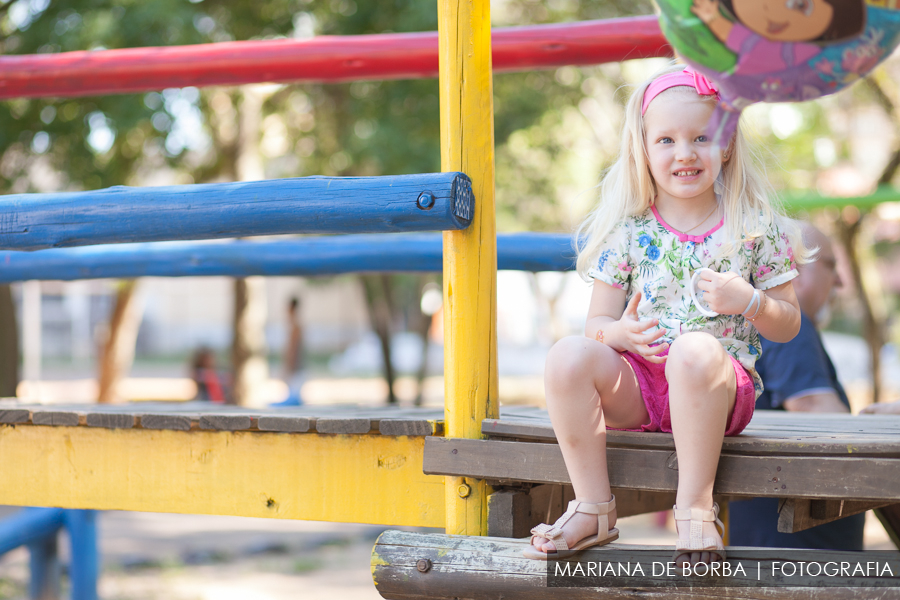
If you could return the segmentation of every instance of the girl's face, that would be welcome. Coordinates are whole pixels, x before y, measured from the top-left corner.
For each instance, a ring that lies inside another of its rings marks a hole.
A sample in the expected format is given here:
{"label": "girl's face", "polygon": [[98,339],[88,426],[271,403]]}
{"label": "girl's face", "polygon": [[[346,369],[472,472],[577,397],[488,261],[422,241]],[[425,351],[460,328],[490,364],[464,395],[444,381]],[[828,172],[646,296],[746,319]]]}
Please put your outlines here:
{"label": "girl's face", "polygon": [[733,0],[733,6],[736,18],[752,31],[770,40],[785,42],[797,42],[813,40],[821,36],[831,24],[834,14],[833,6],[823,0]]}
{"label": "girl's face", "polygon": [[665,91],[651,101],[644,118],[645,144],[650,172],[657,186],[658,198],[666,198],[714,200],[713,185],[721,165],[721,159],[714,165],[712,143],[708,138],[705,130],[714,109],[715,103],[700,98],[693,89],[686,87],[677,87]]}

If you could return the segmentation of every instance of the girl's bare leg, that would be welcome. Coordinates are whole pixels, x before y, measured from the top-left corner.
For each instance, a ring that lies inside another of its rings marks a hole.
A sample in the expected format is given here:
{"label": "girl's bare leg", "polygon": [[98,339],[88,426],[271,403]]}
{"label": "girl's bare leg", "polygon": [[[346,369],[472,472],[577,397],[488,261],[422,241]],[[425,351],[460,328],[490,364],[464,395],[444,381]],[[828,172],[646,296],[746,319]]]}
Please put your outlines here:
{"label": "girl's bare leg", "polygon": [[[606,427],[633,428],[649,422],[649,416],[643,403],[638,383],[630,366],[621,355],[606,345],[583,337],[573,336],[562,339],[553,346],[548,355],[545,370],[545,391],[548,410],[574,489],[577,500],[593,503],[608,501],[611,497],[606,456]],[[586,537],[597,533],[597,518],[593,515],[577,513],[563,528],[565,541],[571,546]],[[545,551],[555,552],[555,546],[549,541],[542,545],[536,541],[536,547]],[[615,524],[616,515],[613,511],[609,516],[610,528]]]}
{"label": "girl's bare leg", "polygon": [[[671,345],[666,364],[666,375],[669,386],[669,399],[672,428],[678,459],[678,483],[676,505],[679,509],[696,508],[708,510],[713,506],[713,485],[727,423],[734,409],[736,389],[736,379],[731,359],[720,343],[709,334],[696,332],[681,335]],[[680,563],[711,563],[711,552],[698,552],[679,556]],[[702,537],[720,538],[714,523],[704,523]],[[677,526],[686,529],[688,524],[683,522]]]}

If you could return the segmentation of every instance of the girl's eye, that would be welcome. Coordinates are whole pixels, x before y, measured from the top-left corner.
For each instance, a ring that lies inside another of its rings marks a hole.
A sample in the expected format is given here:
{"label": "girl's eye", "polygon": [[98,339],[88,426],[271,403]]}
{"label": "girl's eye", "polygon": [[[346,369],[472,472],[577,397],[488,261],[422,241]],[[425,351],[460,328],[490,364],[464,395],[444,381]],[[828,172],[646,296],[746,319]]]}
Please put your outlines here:
{"label": "girl's eye", "polygon": [[812,0],[786,0],[786,6],[789,10],[793,10],[799,12],[808,17],[812,14],[814,6]]}
{"label": "girl's eye", "polygon": [[660,138],[659,142],[662,143],[671,143],[673,142],[672,138],[668,137],[662,137],[664,138]]}
{"label": "girl's eye", "polygon": [[708,137],[705,135],[700,135],[702,136],[699,136],[695,139],[699,142],[706,142],[708,141]]}

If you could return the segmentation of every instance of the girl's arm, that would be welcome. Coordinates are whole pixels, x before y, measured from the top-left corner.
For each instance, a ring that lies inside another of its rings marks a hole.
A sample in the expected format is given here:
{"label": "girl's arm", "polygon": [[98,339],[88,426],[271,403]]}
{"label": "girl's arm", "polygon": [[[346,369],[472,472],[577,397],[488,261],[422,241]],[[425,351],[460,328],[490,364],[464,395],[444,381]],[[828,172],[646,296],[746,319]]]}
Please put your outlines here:
{"label": "girl's arm", "polygon": [[[764,291],[760,290],[760,299],[759,310],[752,323],[763,337],[771,341],[781,343],[788,342],[796,336],[800,328],[800,309],[791,281]],[[746,310],[755,290],[751,284],[733,272],[719,273],[704,271],[701,275],[696,287],[705,292],[704,299],[708,302],[710,309],[721,314],[741,314]]]}
{"label": "girl's arm", "polygon": [[763,337],[773,342],[784,343],[793,339],[800,330],[801,316],[800,310],[792,282],[789,281],[763,292],[767,298],[762,300],[760,311],[752,323]]}
{"label": "girl's arm", "polygon": [[665,357],[655,356],[666,348],[667,343],[652,347],[648,346],[666,333],[662,328],[655,333],[645,334],[646,330],[658,325],[658,320],[638,321],[637,307],[641,297],[639,292],[634,295],[629,303],[625,306],[626,291],[595,279],[585,330],[586,337],[597,340],[620,352],[626,350],[645,356],[649,361],[657,363],[665,362]]}

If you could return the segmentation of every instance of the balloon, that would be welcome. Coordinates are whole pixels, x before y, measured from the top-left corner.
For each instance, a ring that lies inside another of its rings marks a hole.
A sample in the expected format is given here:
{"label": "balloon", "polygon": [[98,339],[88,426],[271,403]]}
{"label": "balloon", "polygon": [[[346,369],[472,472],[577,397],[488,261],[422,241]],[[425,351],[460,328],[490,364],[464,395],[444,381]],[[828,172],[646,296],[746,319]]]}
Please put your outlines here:
{"label": "balloon", "polygon": [[900,41],[900,0],[657,0],[661,11],[661,28],[668,40],[685,61],[719,85],[720,100],[710,124],[714,142],[718,147],[725,147],[735,131],[741,110],[756,102],[785,102],[810,100],[836,92],[864,76],[889,54]]}

